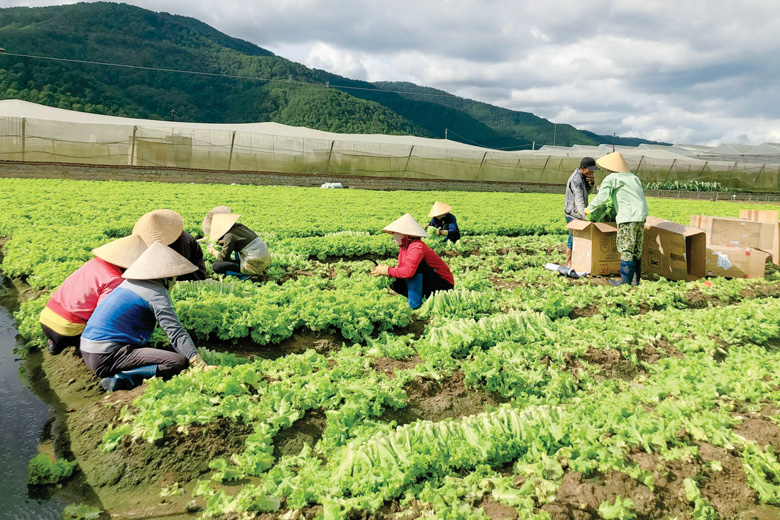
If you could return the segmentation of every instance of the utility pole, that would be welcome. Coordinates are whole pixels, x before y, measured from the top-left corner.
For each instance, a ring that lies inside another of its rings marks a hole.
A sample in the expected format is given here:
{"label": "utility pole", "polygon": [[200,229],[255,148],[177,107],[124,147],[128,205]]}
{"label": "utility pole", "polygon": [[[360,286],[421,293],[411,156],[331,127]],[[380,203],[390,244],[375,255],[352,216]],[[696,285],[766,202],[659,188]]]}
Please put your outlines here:
{"label": "utility pole", "polygon": [[448,138],[448,130],[449,129],[445,128],[445,140],[449,139]]}
{"label": "utility pole", "polygon": [[612,148],[612,152],[615,152],[615,139],[616,133],[613,132],[613,139]]}
{"label": "utility pole", "polygon": [[557,124],[558,123],[554,123],[554,131],[553,146],[557,145],[556,144],[557,125]]}

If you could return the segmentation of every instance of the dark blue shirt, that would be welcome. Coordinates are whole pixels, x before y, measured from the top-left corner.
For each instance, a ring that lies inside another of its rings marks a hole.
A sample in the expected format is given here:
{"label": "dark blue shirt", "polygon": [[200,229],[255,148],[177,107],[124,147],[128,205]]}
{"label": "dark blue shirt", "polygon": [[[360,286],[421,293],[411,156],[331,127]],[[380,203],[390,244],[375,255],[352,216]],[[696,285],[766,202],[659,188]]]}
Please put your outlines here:
{"label": "dark blue shirt", "polygon": [[460,232],[456,221],[456,217],[450,213],[449,213],[442,217],[436,217],[432,218],[429,224],[437,229],[446,229],[448,232],[444,240],[449,240],[456,243],[460,238]]}

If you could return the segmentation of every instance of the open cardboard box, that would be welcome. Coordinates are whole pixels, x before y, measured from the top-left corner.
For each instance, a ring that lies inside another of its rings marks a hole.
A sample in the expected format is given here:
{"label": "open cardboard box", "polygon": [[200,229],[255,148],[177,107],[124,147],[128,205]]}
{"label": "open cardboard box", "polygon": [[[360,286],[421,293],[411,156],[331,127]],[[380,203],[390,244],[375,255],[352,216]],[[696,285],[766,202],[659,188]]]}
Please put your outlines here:
{"label": "open cardboard box", "polygon": [[705,276],[706,233],[697,228],[676,223],[648,215],[645,223],[642,262],[642,272],[646,274],[654,273],[671,280],[694,280]]}
{"label": "open cardboard box", "polygon": [[769,213],[774,215],[774,222],[764,222],[743,218],[721,217],[714,217],[702,215],[691,215],[690,225],[704,230],[707,238],[707,244],[718,246],[728,246],[761,249],[771,254],[775,264],[780,260],[780,247],[778,235],[780,231],[778,230],[777,211],[766,212],[754,210],[743,210],[749,212],[745,214],[755,218],[769,219],[773,215],[766,215]]}
{"label": "open cardboard box", "polygon": [[706,262],[706,276],[722,276],[728,278],[755,278],[764,276],[766,263],[771,255],[766,251],[750,248],[744,248],[733,246],[709,245],[707,249]]}
{"label": "open cardboard box", "polygon": [[584,220],[574,220],[566,226],[573,232],[572,262],[571,267],[577,272],[589,272],[593,275],[601,275],[620,274],[620,256],[616,246],[617,226],[613,223],[597,223]]}

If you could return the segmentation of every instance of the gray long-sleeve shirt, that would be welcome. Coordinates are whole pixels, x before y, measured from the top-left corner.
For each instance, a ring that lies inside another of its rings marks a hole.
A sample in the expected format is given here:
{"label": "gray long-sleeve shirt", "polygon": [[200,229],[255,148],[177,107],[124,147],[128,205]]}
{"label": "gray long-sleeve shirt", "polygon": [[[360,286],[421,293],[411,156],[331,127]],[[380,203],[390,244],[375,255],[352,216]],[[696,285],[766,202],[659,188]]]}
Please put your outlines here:
{"label": "gray long-sleeve shirt", "polygon": [[570,177],[567,182],[565,193],[565,205],[564,210],[567,217],[577,220],[582,220],[586,219],[585,210],[588,205],[588,196],[593,187],[588,185],[584,176],[576,169]]}

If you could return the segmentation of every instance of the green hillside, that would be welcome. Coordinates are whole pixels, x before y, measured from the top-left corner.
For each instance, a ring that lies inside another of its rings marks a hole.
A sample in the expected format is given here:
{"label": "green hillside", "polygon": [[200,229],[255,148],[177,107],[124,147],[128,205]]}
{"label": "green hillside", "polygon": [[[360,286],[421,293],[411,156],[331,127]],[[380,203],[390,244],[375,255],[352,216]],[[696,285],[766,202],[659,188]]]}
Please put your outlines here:
{"label": "green hillside", "polygon": [[[213,123],[270,121],[334,132],[402,134],[450,139],[498,149],[517,150],[554,143],[561,145],[611,143],[613,138],[580,131],[569,125],[553,123],[529,113],[517,112],[450,95],[445,92],[408,83],[370,83],[353,80],[292,62],[248,42],[228,36],[195,19],[151,11],[123,4],[100,2],[37,8],[20,7],[0,9],[0,44],[7,52],[0,55],[0,99],[18,99],[66,109],[128,117]],[[83,61],[130,65],[144,69],[91,64]],[[36,58],[32,55],[71,60],[63,61]],[[191,74],[162,69],[196,72]]]}

